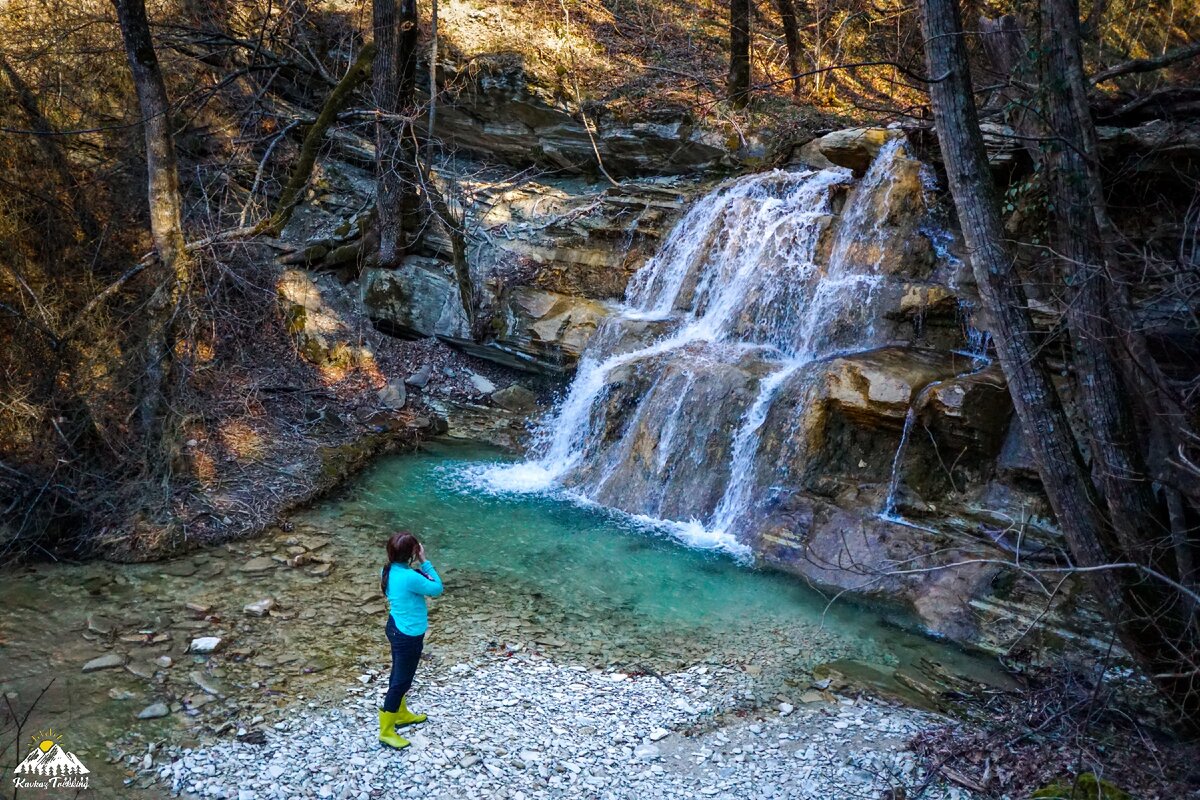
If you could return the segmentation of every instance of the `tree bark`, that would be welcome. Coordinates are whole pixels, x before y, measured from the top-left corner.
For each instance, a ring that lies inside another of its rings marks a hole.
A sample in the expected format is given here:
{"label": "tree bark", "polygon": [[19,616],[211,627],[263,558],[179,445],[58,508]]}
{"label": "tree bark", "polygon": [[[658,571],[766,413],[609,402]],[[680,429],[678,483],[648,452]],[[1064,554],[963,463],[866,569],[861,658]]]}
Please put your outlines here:
{"label": "tree bark", "polygon": [[156,287],[147,306],[148,328],[145,377],[138,408],[139,423],[149,449],[168,444],[170,426],[165,425],[166,405],[174,353],[177,310],[191,287],[192,261],[187,251],[182,226],[182,202],[167,92],[151,37],[144,0],[112,0],[117,13],[138,101],[145,141],[150,229],[158,262],[155,278]]}
{"label": "tree bark", "polygon": [[745,106],[749,99],[751,71],[750,56],[750,17],[751,11],[750,0],[730,0],[730,60],[727,87],[728,98],[734,106],[740,108]]}
{"label": "tree bark", "polygon": [[785,41],[789,74],[791,78],[793,97],[798,99],[801,94],[800,74],[803,72],[801,60],[801,44],[797,24],[795,0],[775,0],[780,17]]}
{"label": "tree bark", "polygon": [[378,266],[395,268],[412,244],[420,229],[418,189],[419,177],[416,172],[416,142],[411,118],[416,114],[414,99],[418,34],[416,0],[373,0],[373,24],[376,49],[373,71],[373,89],[376,106],[387,114],[408,116],[409,120],[401,124],[381,118],[376,124],[376,203],[379,235]]}
{"label": "tree bark", "polygon": [[1106,256],[1101,225],[1109,226],[1098,175],[1096,135],[1087,104],[1080,48],[1078,10],[1074,0],[1043,0],[1041,12],[1041,88],[1048,143],[1043,151],[1044,169],[1048,182],[1066,294],[1066,314],[1070,331],[1077,387],[1087,424],[1093,481],[1106,500],[1112,526],[1126,558],[1148,564],[1153,529],[1161,518],[1150,494],[1133,415],[1128,402],[1132,387],[1124,385],[1117,352],[1122,345],[1118,322],[1110,312],[1115,306],[1110,285],[1110,265]]}

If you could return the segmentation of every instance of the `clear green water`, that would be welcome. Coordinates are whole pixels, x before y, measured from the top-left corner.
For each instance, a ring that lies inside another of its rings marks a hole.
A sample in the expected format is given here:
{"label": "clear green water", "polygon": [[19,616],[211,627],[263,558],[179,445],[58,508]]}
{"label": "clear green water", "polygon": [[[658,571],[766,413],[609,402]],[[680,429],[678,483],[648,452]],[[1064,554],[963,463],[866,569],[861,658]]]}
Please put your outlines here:
{"label": "clear green water", "polygon": [[807,665],[848,657],[885,668],[933,659],[954,671],[970,673],[991,669],[986,661],[917,633],[914,621],[899,612],[828,599],[793,576],[748,568],[724,553],[684,547],[667,531],[603,508],[583,506],[562,495],[489,494],[480,490],[474,476],[483,465],[507,458],[501,452],[476,446],[433,444],[423,452],[384,460],[366,474],[348,496],[313,513],[308,522],[329,528],[354,520],[357,528],[384,532],[407,527],[426,543],[430,555],[452,587],[456,574],[479,575],[513,595],[533,595],[596,621],[596,634],[612,634],[634,625],[643,638],[685,632],[741,640],[769,633],[779,645],[801,649],[798,660]]}

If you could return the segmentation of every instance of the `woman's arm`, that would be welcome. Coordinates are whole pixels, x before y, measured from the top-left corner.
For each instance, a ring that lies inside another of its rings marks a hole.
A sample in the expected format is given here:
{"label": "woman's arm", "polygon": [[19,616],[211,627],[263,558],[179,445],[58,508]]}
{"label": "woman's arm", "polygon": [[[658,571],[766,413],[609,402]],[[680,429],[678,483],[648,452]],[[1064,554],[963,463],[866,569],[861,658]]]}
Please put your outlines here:
{"label": "woman's arm", "polygon": [[414,593],[425,596],[432,597],[440,596],[443,592],[443,584],[438,574],[430,561],[424,560],[419,566],[419,570],[406,570],[406,581],[405,588]]}

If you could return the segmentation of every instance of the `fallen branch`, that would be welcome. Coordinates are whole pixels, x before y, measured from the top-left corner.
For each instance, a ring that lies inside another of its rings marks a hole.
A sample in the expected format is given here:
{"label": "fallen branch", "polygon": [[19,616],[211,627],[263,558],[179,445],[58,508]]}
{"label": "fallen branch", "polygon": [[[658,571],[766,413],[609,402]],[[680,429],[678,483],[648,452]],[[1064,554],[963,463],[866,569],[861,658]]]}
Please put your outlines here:
{"label": "fallen branch", "polygon": [[1186,46],[1174,50],[1156,58],[1130,60],[1104,70],[1092,77],[1091,81],[1094,86],[1123,75],[1154,71],[1195,57],[1200,56],[1200,42],[1195,42]]}

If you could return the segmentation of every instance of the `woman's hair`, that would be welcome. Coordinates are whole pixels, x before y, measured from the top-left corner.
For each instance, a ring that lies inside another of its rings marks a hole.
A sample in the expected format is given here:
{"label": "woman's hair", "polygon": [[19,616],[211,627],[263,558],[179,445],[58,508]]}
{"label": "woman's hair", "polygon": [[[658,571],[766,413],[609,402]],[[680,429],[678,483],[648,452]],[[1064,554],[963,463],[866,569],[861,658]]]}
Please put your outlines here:
{"label": "woman's hair", "polygon": [[383,571],[381,578],[381,591],[386,595],[390,566],[394,563],[409,564],[415,555],[420,544],[416,537],[410,531],[395,531],[387,540],[386,547],[388,562]]}

